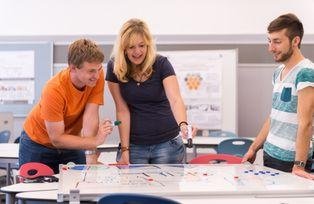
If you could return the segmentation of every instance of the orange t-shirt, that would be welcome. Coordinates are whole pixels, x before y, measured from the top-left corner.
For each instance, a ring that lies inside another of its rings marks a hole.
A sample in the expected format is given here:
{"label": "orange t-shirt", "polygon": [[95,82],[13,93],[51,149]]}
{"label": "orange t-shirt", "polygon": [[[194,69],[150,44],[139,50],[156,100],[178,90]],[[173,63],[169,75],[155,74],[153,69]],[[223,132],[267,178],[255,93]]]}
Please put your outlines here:
{"label": "orange t-shirt", "polygon": [[101,105],[103,104],[104,83],[104,74],[102,70],[99,79],[94,87],[88,87],[87,85],[83,91],[77,90],[73,85],[70,79],[70,69],[68,68],[61,71],[47,82],[42,92],[40,100],[33,108],[26,119],[24,125],[24,129],[31,139],[35,142],[48,147],[54,148],[49,138],[44,121],[44,120],[54,122],[64,121],[65,127],[65,133],[68,134],[79,135],[82,128],[83,114],[87,103],[93,103]]}

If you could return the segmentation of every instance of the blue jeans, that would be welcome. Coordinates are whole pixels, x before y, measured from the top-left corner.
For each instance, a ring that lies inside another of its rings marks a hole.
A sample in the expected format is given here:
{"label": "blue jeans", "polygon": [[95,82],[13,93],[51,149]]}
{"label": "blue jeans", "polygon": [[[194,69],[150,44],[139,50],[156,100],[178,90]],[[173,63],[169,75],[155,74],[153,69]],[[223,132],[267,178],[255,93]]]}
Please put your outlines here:
{"label": "blue jeans", "polygon": [[[178,136],[168,141],[159,144],[149,145],[142,145],[130,144],[130,163],[133,164],[179,164],[183,163],[183,161],[185,153],[185,147],[182,140],[181,136]],[[121,151],[122,150],[118,149],[117,156],[117,161],[119,161],[121,157]]]}
{"label": "blue jeans", "polygon": [[42,163],[47,165],[53,169],[54,173],[59,173],[59,164],[66,164],[69,162],[73,162],[76,164],[86,164],[85,154],[83,150],[64,150],[49,148],[37,143],[33,142],[29,137],[25,131],[22,131],[20,139],[19,152],[19,164],[20,166],[26,163],[31,162],[37,162]]}
{"label": "blue jeans", "polygon": [[[272,157],[264,151],[263,154],[264,166],[268,167],[282,171],[287,172],[292,172],[292,169],[294,165],[294,162],[283,161]],[[309,172],[311,171],[312,162],[308,160],[306,163],[305,170]]]}

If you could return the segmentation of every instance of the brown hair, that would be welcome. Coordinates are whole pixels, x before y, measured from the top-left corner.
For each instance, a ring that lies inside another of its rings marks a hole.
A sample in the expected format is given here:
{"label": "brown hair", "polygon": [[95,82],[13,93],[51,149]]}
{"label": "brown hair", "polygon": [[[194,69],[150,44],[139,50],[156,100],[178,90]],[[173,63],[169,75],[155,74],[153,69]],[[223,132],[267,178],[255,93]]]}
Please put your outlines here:
{"label": "brown hair", "polygon": [[104,60],[104,55],[100,47],[90,40],[86,39],[80,39],[75,41],[69,46],[68,53],[68,62],[69,66],[71,64],[77,67],[77,68],[81,68],[82,64],[85,62],[93,63],[91,62],[102,63]]}
{"label": "brown hair", "polygon": [[298,46],[300,49],[300,46],[304,32],[303,25],[299,19],[298,20],[297,16],[291,13],[289,13],[280,16],[274,20],[270,23],[267,29],[268,31],[268,33],[273,33],[271,32],[279,31],[283,29],[287,29],[286,31],[286,35],[290,40],[291,41],[297,36],[301,37],[300,38],[300,42]]}

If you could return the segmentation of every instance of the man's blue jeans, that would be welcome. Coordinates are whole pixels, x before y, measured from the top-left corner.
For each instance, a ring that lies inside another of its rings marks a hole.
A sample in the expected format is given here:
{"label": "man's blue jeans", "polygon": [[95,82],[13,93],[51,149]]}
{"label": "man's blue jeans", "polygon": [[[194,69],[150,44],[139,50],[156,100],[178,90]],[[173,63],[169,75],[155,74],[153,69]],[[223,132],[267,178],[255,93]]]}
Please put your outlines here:
{"label": "man's blue jeans", "polygon": [[[178,164],[183,163],[183,161],[185,153],[185,147],[182,140],[181,136],[178,136],[168,141],[159,144],[149,145],[142,145],[130,144],[130,163],[133,164]],[[121,157],[121,150],[119,149],[117,153],[117,161],[119,161]]]}
{"label": "man's blue jeans", "polygon": [[33,142],[29,137],[25,131],[22,131],[20,139],[19,152],[19,165],[21,165],[30,162],[39,162],[47,165],[53,169],[54,173],[59,173],[59,164],[66,164],[69,162],[73,162],[76,164],[86,164],[86,160],[85,155],[83,150],[65,150],[55,149],[49,148],[37,143]]}

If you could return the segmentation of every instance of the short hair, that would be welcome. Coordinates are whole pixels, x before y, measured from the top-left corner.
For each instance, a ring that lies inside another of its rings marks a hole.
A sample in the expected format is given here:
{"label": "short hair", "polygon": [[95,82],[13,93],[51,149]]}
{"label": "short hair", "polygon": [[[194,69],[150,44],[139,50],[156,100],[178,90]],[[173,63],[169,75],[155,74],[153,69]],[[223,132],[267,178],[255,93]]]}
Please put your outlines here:
{"label": "short hair", "polygon": [[69,46],[68,51],[68,64],[71,65],[71,64],[77,67],[77,68],[81,68],[84,62],[93,63],[102,63],[104,60],[104,56],[103,52],[99,46],[94,42],[88,39],[80,39],[75,41]]}
{"label": "short hair", "polygon": [[297,18],[297,16],[291,13],[289,13],[280,16],[273,20],[269,25],[267,29],[268,31],[268,33],[273,33],[271,32],[279,31],[283,29],[287,29],[286,32],[287,37],[292,41],[294,37],[299,36],[300,38],[300,42],[298,46],[300,49],[300,45],[303,37],[304,31],[302,22]]}
{"label": "short hair", "polygon": [[141,35],[143,38],[147,47],[147,51],[146,56],[141,66],[141,70],[145,75],[149,77],[153,71],[152,67],[155,61],[156,55],[156,49],[152,34],[151,34],[147,25],[143,20],[132,18],[123,24],[122,28],[121,28],[115,44],[113,49],[112,58],[114,58],[114,69],[113,71],[117,77],[119,81],[127,82],[131,76],[137,74],[131,69],[131,65],[125,54],[125,51],[130,44],[131,44],[134,39],[135,35]]}

